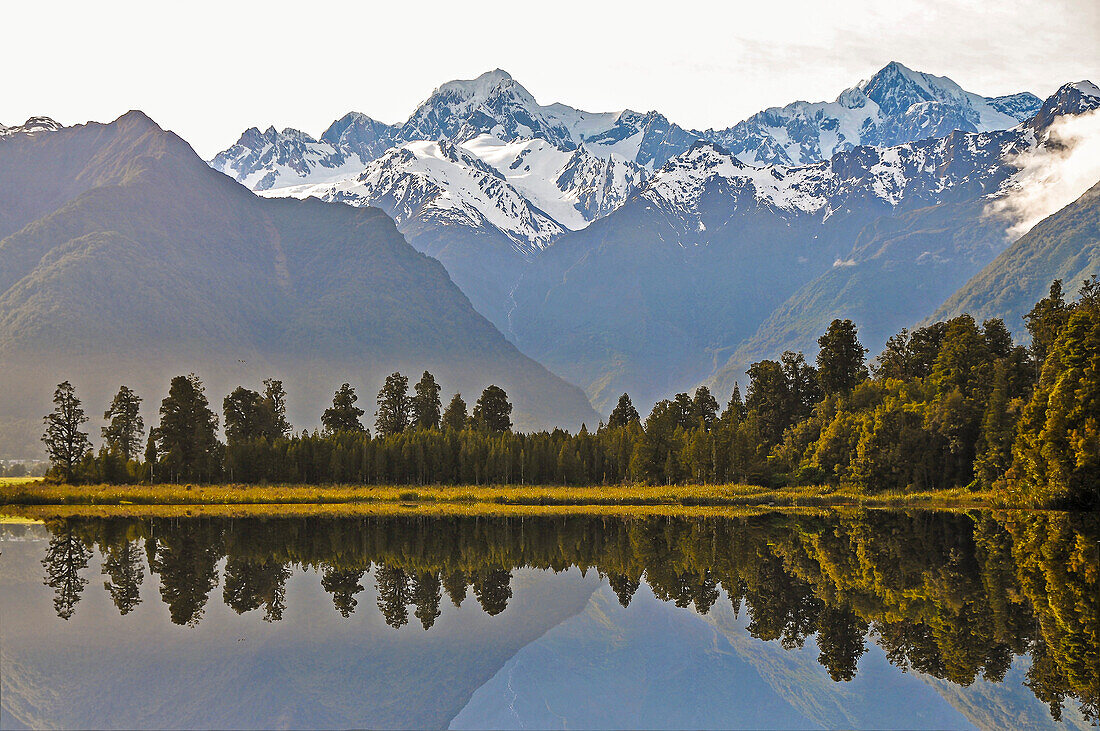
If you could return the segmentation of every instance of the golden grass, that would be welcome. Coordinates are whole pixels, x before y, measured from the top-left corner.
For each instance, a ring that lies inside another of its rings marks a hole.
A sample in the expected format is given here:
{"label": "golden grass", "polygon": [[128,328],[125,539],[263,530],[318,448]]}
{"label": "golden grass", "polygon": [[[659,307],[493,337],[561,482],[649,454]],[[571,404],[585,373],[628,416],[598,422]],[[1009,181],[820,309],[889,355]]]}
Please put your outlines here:
{"label": "golden grass", "polygon": [[37,477],[31,477],[27,476],[21,477],[6,477],[0,476],[0,487],[12,485],[20,485],[39,481],[43,478]]}
{"label": "golden grass", "polygon": [[850,488],[819,486],[770,489],[747,485],[636,485],[577,487],[508,485],[478,486],[423,486],[187,485],[94,485],[78,486],[40,482],[0,484],[0,506],[35,506],[119,506],[136,513],[138,506],[234,506],[264,505],[268,513],[286,514],[292,506],[338,506],[342,513],[375,509],[428,512],[443,510],[453,513],[490,513],[502,507],[527,507],[546,514],[549,508],[628,508],[651,511],[673,507],[688,509],[732,507],[820,507],[831,506],[957,508],[1005,507],[994,494],[959,489],[929,492],[904,493],[900,491],[866,494]]}

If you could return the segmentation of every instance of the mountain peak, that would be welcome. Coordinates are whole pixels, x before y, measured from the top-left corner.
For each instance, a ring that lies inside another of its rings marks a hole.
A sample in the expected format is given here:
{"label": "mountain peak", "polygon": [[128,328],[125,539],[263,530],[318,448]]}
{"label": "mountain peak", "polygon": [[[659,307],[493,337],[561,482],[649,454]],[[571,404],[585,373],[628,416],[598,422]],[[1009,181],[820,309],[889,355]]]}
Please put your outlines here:
{"label": "mountain peak", "polygon": [[453,80],[443,84],[435,90],[429,99],[437,97],[454,95],[462,98],[484,100],[498,87],[505,82],[514,82],[513,78],[508,72],[498,68],[490,71],[486,71],[474,79],[468,80]]}
{"label": "mountain peak", "polygon": [[64,126],[48,116],[31,116],[23,124],[11,127],[6,127],[0,124],[0,137],[5,137],[20,133],[29,134],[35,134],[54,131],[62,128]]}
{"label": "mountain peak", "polygon": [[1057,117],[1064,115],[1077,115],[1100,108],[1100,88],[1088,79],[1082,81],[1064,84],[1058,90],[1042,103],[1041,109],[1028,121],[1029,126],[1038,132],[1043,131],[1053,123]]}

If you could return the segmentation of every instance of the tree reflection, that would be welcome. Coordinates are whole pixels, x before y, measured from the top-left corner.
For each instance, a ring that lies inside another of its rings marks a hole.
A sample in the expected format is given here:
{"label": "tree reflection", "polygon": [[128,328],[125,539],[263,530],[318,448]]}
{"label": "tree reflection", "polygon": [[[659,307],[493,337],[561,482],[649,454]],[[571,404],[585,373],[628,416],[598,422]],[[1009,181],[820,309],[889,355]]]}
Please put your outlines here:
{"label": "tree reflection", "polygon": [[48,524],[52,534],[43,563],[58,617],[70,618],[87,582],[81,575],[98,545],[108,594],[122,615],[139,603],[143,553],[174,623],[193,626],[200,621],[210,593],[219,581],[218,563],[225,558],[222,601],[239,614],[262,608],[264,621],[280,621],[286,606],[286,582],[295,569],[316,568],[339,616],[354,615],[367,571],[374,567],[375,602],[387,625],[398,628],[414,623],[429,631],[445,612],[443,596],[457,609],[471,592],[486,615],[505,613],[513,596],[513,571],[524,568],[560,571],[573,566],[599,571],[625,609],[644,582],[658,599],[705,614],[724,600],[737,612],[746,607],[750,635],[795,649],[815,635],[820,664],[838,683],[854,678],[869,639],[883,648],[890,663],[966,686],[980,677],[999,682],[1018,655],[1031,655],[1027,684],[1057,718],[1068,699],[1081,703],[1086,714],[1096,715],[1100,684],[1095,657],[1098,619],[1097,516],[1083,514],[991,512],[967,514],[854,510],[813,513],[763,513],[734,518],[612,518],[576,516],[526,518],[408,517],[224,520],[65,520]]}
{"label": "tree reflection", "polygon": [[79,574],[87,566],[93,553],[76,534],[71,525],[64,523],[57,528],[50,540],[42,563],[45,570],[45,585],[55,590],[54,607],[58,617],[67,621],[73,616],[75,608],[88,581]]}

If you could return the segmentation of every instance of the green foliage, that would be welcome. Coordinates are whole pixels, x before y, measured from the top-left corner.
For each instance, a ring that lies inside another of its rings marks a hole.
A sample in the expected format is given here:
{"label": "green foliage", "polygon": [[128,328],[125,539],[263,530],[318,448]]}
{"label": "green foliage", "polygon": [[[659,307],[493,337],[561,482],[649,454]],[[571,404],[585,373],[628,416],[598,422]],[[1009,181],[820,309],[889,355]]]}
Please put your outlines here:
{"label": "green foliage", "polygon": [[141,399],[129,387],[122,385],[104,415],[104,420],[108,421],[108,425],[102,428],[102,435],[107,449],[118,454],[126,461],[137,458],[144,431],[144,424],[140,414]]}
{"label": "green foliage", "polygon": [[[834,321],[821,339],[820,372],[795,352],[751,365],[747,400],[736,385],[724,412],[706,386],[656,403],[643,424],[625,393],[608,421],[595,431],[512,433],[511,406],[504,390],[492,384],[483,391],[470,418],[461,395],[455,394],[442,415],[436,378],[425,371],[410,397],[407,377],[392,373],[379,393],[376,437],[363,428],[354,390],[344,383],[321,419],[325,431],[290,435],[281,410],[286,398],[279,381],[265,381],[265,395],[239,386],[224,399],[227,448],[215,440],[216,421],[196,376],[176,377],[161,408],[161,425],[152,432],[145,463],[127,458],[111,441],[94,456],[78,435],[84,418],[70,384],[58,386],[58,411],[46,419],[58,436],[57,466],[70,481],[210,481],[223,472],[239,482],[402,484],[490,484],[534,483],[564,485],[748,483],[776,488],[824,483],[870,493],[965,489],[1000,490],[1016,503],[1092,505],[1100,503],[1100,284],[1085,282],[1080,302],[1064,304],[1057,288],[1035,310],[1035,341],[1050,341],[1043,364],[1036,388],[1036,365],[999,319],[987,320],[981,327],[968,315],[894,336],[869,374],[854,326],[848,321]],[[109,413],[126,414],[120,403],[136,407],[136,396],[124,388]],[[76,434],[76,450],[59,437]]]}
{"label": "green foliage", "polygon": [[409,425],[413,410],[413,401],[408,392],[408,377],[396,372],[387,377],[377,396],[377,408],[375,425],[377,433],[382,437],[391,436],[405,430]]}
{"label": "green foliage", "polygon": [[614,428],[625,427],[628,423],[639,421],[640,417],[628,394],[624,393],[619,399],[608,420],[608,426]]}
{"label": "green foliage", "polygon": [[1072,308],[1067,320],[1050,345],[1050,352],[1043,364],[1039,382],[1021,416],[1013,450],[1013,463],[1005,481],[1006,490],[1039,503],[1056,503],[1087,507],[1100,506],[1100,307],[1087,301]]}
{"label": "green foliage", "polygon": [[168,394],[160,406],[160,424],[153,432],[156,446],[157,466],[162,478],[168,481],[209,481],[215,479],[220,471],[222,449],[216,435],[218,423],[217,416],[211,411],[200,379],[194,374],[172,378]]}
{"label": "green foliage", "polygon": [[442,417],[442,424],[443,428],[451,430],[461,430],[466,428],[469,423],[469,418],[466,404],[459,393],[455,393],[445,410]]}
{"label": "green foliage", "polygon": [[244,441],[281,436],[273,403],[257,392],[242,387],[238,387],[223,400],[224,423],[227,442],[233,444]]}
{"label": "green foliage", "polygon": [[817,358],[817,370],[821,387],[826,395],[845,393],[850,391],[868,376],[864,361],[867,351],[858,340],[855,324],[849,319],[842,320],[834,319],[825,333],[818,341],[820,348]]}
{"label": "green foliage", "polygon": [[349,383],[345,383],[334,393],[333,406],[325,410],[320,420],[327,434],[338,434],[342,432],[364,432],[365,429],[360,420],[365,412],[354,404],[359,398]]}
{"label": "green foliage", "polygon": [[490,385],[485,389],[475,405],[473,416],[473,422],[476,427],[491,432],[505,432],[511,430],[512,424],[510,416],[513,408],[504,390],[498,386]]}
{"label": "green foliage", "polygon": [[55,407],[54,411],[44,417],[46,428],[42,440],[46,446],[47,454],[59,476],[69,481],[73,480],[76,466],[85,456],[91,446],[88,434],[80,429],[88,420],[75,393],[75,389],[70,382],[66,381],[57,386],[53,400]]}
{"label": "green foliage", "polygon": [[420,429],[440,429],[441,413],[440,388],[433,375],[425,370],[420,380],[415,386],[415,394],[412,399],[412,425]]}

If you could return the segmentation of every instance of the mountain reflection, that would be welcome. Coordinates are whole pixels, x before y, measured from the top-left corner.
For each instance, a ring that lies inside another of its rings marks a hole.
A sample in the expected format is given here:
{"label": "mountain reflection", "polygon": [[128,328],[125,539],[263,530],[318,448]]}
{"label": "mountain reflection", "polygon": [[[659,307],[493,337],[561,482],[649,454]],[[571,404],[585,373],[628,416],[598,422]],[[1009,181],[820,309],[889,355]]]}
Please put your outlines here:
{"label": "mountain reflection", "polygon": [[265,622],[280,621],[286,606],[286,582],[294,570],[315,569],[340,616],[363,610],[356,596],[373,580],[378,609],[392,628],[417,623],[429,631],[449,603],[458,606],[472,597],[490,616],[507,611],[513,570],[525,567],[561,571],[574,566],[603,575],[625,608],[644,581],[659,599],[705,614],[720,600],[749,612],[751,636],[795,649],[815,634],[821,663],[835,681],[852,680],[868,639],[881,646],[892,664],[967,686],[979,676],[999,682],[1017,655],[1031,656],[1027,685],[1057,719],[1067,698],[1079,702],[1086,716],[1096,718],[1100,686],[1097,664],[1098,587],[1096,515],[1049,513],[834,511],[818,513],[768,513],[735,518],[481,517],[256,518],[252,519],[68,519],[48,523],[51,536],[44,559],[45,583],[54,590],[57,617],[70,619],[89,583],[86,573],[94,549],[100,552],[105,591],[123,616],[136,608],[147,570],[175,624],[197,626],[215,588],[222,585],[221,601],[238,613],[260,611]]}

